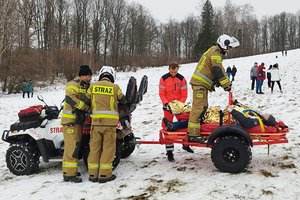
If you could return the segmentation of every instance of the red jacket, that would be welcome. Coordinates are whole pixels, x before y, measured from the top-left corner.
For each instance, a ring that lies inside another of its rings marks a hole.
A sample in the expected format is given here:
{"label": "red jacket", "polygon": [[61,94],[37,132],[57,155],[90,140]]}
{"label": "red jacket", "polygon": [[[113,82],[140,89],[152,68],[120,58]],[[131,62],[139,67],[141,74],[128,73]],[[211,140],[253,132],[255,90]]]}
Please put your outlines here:
{"label": "red jacket", "polygon": [[181,74],[177,73],[175,77],[172,77],[170,73],[167,73],[160,78],[159,87],[159,95],[162,101],[163,105],[170,102],[174,100],[177,100],[183,103],[185,103],[185,102],[187,98],[187,84],[186,80]]}
{"label": "red jacket", "polygon": [[[257,80],[265,80],[265,67],[261,65],[259,65],[256,72],[257,76]],[[259,77],[259,72],[262,68],[262,77]]]}

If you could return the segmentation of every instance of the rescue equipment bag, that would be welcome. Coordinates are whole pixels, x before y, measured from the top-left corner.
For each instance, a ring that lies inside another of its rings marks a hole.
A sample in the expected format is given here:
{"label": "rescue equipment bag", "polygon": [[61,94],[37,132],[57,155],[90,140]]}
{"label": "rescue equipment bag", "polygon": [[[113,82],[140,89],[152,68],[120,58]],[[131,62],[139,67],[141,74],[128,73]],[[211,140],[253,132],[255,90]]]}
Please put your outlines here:
{"label": "rescue equipment bag", "polygon": [[37,106],[32,106],[28,108],[22,110],[18,113],[19,119],[21,123],[33,121],[39,120],[40,119],[40,115],[43,107],[42,105],[35,105]]}
{"label": "rescue equipment bag", "polygon": [[20,132],[18,131],[22,130],[24,131],[31,128],[36,128],[40,126],[41,122],[40,120],[35,120],[37,121],[32,121],[20,123],[15,123],[10,126],[10,131],[16,131]]}

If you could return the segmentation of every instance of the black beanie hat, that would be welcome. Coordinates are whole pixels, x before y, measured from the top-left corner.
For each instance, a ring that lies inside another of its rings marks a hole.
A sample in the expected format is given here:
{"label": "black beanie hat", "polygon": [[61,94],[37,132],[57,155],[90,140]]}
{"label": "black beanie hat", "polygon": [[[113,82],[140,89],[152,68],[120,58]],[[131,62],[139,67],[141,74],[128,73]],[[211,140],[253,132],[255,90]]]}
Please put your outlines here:
{"label": "black beanie hat", "polygon": [[79,76],[88,75],[92,75],[92,72],[90,68],[88,68],[90,67],[86,65],[82,65],[81,67],[80,65]]}
{"label": "black beanie hat", "polygon": [[274,117],[270,114],[269,118],[268,119],[267,121],[266,119],[266,125],[269,126],[275,126],[276,125],[276,121]]}

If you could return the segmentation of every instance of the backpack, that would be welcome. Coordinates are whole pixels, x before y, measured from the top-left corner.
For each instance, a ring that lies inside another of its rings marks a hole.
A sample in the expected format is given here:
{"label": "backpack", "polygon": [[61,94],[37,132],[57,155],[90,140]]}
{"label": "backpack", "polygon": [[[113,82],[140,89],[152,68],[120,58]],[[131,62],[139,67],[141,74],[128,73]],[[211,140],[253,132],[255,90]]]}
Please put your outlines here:
{"label": "backpack", "polygon": [[259,78],[263,77],[263,69],[261,68],[258,73],[258,76],[256,77],[261,77]]}

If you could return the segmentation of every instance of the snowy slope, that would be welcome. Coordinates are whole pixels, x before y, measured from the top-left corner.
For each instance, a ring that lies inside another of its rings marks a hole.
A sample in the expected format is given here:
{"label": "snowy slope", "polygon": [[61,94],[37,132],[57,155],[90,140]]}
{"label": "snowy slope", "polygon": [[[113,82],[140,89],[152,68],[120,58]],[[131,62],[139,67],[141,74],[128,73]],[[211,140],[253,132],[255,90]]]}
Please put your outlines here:
{"label": "snowy slope", "polygon": [[[85,199],[89,200],[96,199],[218,199],[300,199],[300,178],[298,173],[300,149],[299,132],[300,128],[299,81],[300,74],[298,61],[300,56],[300,50],[289,51],[287,57],[282,57],[281,52],[227,60],[222,61],[224,67],[235,65],[238,71],[234,83],[234,97],[255,110],[272,113],[278,120],[282,120],[291,128],[288,135],[289,143],[270,145],[270,155],[267,155],[267,146],[253,146],[252,151],[252,161],[246,173],[237,174],[219,173],[211,162],[210,153],[211,149],[193,147],[195,153],[191,154],[182,150],[180,145],[175,145],[175,163],[169,163],[166,158],[164,145],[150,145],[144,144],[135,150],[131,156],[122,160],[120,164],[113,172],[118,176],[115,181],[104,184],[93,183],[88,181],[88,174],[83,162],[79,162],[79,170],[82,174],[83,182],[78,184],[62,182],[61,163],[45,163],[41,161],[40,168],[37,173],[29,176],[15,176],[7,169],[5,161],[5,153],[8,147],[7,143],[0,141],[0,199]],[[159,77],[168,71],[168,66],[164,67],[141,69],[136,72],[117,73],[117,82],[124,92],[129,78],[133,75],[140,81],[143,75],[147,75],[149,82],[148,90],[141,103],[133,113],[133,130],[136,136],[140,137],[144,140],[157,140],[163,114],[162,107],[158,94]],[[265,62],[266,66],[278,62],[281,73],[281,80],[283,93],[279,93],[278,85],[274,86],[274,93],[270,95],[270,91],[265,80],[263,87],[264,95],[258,95],[250,89],[251,82],[248,74],[254,62]],[[9,129],[9,125],[17,121],[17,112],[21,109],[40,103],[37,98],[29,99],[23,99],[20,94],[6,95],[0,94],[0,130]],[[35,88],[35,96],[40,93],[49,105],[59,105],[64,97],[64,83],[44,89]],[[224,110],[228,101],[228,93],[217,87],[216,92],[209,94],[209,106],[219,106]],[[189,81],[195,67],[196,63],[181,65],[179,72]],[[190,85],[187,103],[191,103],[192,91]]]}

